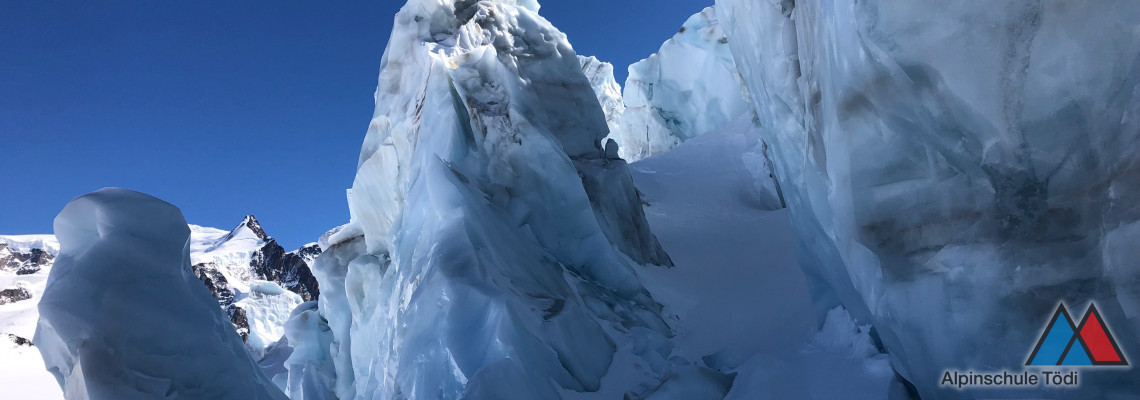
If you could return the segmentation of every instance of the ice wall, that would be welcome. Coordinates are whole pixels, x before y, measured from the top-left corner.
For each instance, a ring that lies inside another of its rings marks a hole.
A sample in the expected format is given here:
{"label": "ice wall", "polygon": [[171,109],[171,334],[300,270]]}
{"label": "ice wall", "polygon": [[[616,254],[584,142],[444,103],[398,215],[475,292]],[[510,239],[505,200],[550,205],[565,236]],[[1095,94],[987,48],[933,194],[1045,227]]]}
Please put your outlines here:
{"label": "ice wall", "polygon": [[[1140,25],[1140,3],[1130,1],[1058,2],[1022,1],[994,2],[717,0],[717,9],[738,67],[750,90],[801,245],[801,262],[812,281],[821,311],[841,301],[856,317],[873,323],[896,368],[926,399],[1012,395],[939,389],[937,377],[946,369],[996,370],[1021,368],[1052,311],[1061,300],[1080,310],[1094,300],[1115,331],[1127,354],[1140,354],[1140,307],[1136,301],[1140,270],[1127,261],[1140,241],[1140,159],[1134,151],[1140,142]],[[1051,397],[1102,398],[1138,392],[1140,373],[1134,370],[1093,369],[1083,372],[1081,389],[1031,395]]]}
{"label": "ice wall", "polygon": [[73,199],[55,219],[55,232],[61,247],[39,304],[40,318],[34,340],[50,372],[55,376],[68,399],[145,399],[168,398],[255,399],[286,399],[261,373],[216,302],[189,267],[189,229],[179,209],[154,197],[122,189],[108,188]]}
{"label": "ice wall", "polygon": [[701,134],[724,127],[733,120],[749,113],[749,103],[734,65],[728,42],[721,28],[715,8],[709,7],[689,18],[674,37],[665,42],[658,52],[630,66],[623,94],[626,109],[620,118],[620,128],[609,136],[618,142],[621,157],[631,162],[669,150],[684,141]]}
{"label": "ice wall", "polygon": [[318,308],[333,333],[330,350],[337,376],[336,393],[340,399],[406,398],[411,399],[558,399],[562,390],[595,391],[609,368],[618,338],[637,326],[665,338],[670,332],[660,315],[660,307],[641,285],[633,269],[640,264],[671,264],[649,229],[624,161],[604,151],[600,141],[608,132],[605,115],[578,58],[563,35],[537,14],[537,3],[410,0],[398,13],[381,66],[375,114],[365,139],[349,200],[352,222],[322,239],[325,250],[313,267],[322,289]]}
{"label": "ice wall", "polygon": [[620,119],[626,108],[622,98],[622,89],[615,79],[612,64],[598,60],[596,57],[587,57],[579,55],[578,58],[582,71],[589,81],[602,108],[610,131],[610,137],[615,136],[620,129]]}

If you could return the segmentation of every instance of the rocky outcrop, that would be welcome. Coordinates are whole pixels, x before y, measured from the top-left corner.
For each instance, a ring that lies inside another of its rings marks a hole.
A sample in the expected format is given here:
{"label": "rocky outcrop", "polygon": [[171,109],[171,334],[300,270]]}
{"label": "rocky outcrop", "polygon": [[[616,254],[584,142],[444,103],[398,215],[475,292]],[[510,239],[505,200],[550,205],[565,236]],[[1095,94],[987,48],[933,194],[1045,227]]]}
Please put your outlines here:
{"label": "rocky outcrop", "polygon": [[31,299],[32,295],[25,287],[17,286],[17,287],[0,290],[0,305],[15,303],[16,302]]}

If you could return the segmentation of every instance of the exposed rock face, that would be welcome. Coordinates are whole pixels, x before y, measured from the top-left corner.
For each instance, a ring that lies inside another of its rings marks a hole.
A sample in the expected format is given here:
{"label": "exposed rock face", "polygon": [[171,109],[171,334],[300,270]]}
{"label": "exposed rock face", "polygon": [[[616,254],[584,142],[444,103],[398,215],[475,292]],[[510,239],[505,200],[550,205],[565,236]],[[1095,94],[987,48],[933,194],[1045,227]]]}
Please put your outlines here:
{"label": "exposed rock face", "polygon": [[270,237],[263,247],[253,254],[250,265],[254,274],[259,279],[276,282],[286,289],[298,294],[306,301],[318,300],[319,296],[318,284],[310,269],[311,263],[321,252],[320,247],[314,243],[306,245],[293,252],[287,252]]}
{"label": "exposed rock face", "polygon": [[216,265],[212,263],[200,263],[193,266],[194,273],[203,283],[215,299],[226,314],[237,332],[244,342],[249,338],[249,324],[244,310],[235,305],[235,295],[233,290],[231,290],[227,280],[223,274],[219,272]]}
{"label": "exposed rock face", "polygon": [[18,285],[17,287],[0,290],[0,305],[3,305],[25,300],[31,299],[32,295],[27,288]]}
{"label": "exposed rock face", "polygon": [[[316,243],[306,245],[295,251],[287,252],[272,237],[268,235],[254,216],[248,215],[232,230],[222,235],[220,231],[199,227],[193,229],[199,237],[197,247],[205,249],[193,256],[197,262],[193,265],[194,273],[204,284],[229,318],[239,335],[257,352],[275,341],[293,303],[292,294],[264,293],[254,290],[252,282],[261,281],[272,282],[297,295],[301,301],[316,300],[319,296],[318,283],[309,268],[321,250]],[[251,325],[250,317],[268,317],[268,321],[254,321],[254,325],[269,327],[268,331],[260,332]],[[266,304],[271,312],[265,315],[262,309]],[[257,339],[249,343],[251,333]]]}
{"label": "exposed rock face", "polygon": [[0,270],[14,271],[17,275],[24,275],[33,274],[39,271],[46,266],[50,266],[54,261],[54,256],[48,252],[41,248],[31,248],[26,251],[22,251],[10,249],[7,243],[0,242]]}
{"label": "exposed rock face", "polygon": [[18,346],[24,346],[33,347],[34,345],[32,341],[23,337],[12,334],[3,334],[3,336],[14,343]]}

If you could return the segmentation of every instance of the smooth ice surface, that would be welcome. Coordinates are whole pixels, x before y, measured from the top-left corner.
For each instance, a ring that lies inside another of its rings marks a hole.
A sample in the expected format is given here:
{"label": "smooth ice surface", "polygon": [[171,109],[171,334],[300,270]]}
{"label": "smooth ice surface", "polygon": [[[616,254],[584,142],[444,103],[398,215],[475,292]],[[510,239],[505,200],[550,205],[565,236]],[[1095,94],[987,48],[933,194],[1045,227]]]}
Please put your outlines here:
{"label": "smooth ice surface", "polygon": [[40,319],[34,340],[49,370],[54,374],[68,399],[149,399],[166,397],[236,399],[285,399],[284,395],[263,376],[214,300],[190,268],[189,245],[190,232],[178,208],[155,198],[123,189],[108,188],[76,198],[69,203],[55,220],[55,233],[62,247],[39,305]]}
{"label": "smooth ice surface", "polygon": [[715,8],[709,7],[690,17],[675,36],[664,43],[658,52],[630,66],[623,93],[625,109],[620,118],[620,128],[609,136],[619,143],[619,153],[624,160],[635,161],[669,150],[684,141],[724,126],[750,112],[746,94],[734,65],[728,42],[720,26]]}
{"label": "smooth ice surface", "polygon": [[1140,205],[1140,158],[1134,150],[1140,142],[1140,2],[1107,0],[1087,3],[1016,1],[1003,2],[719,0],[717,9],[737,66],[749,88],[798,236],[801,260],[816,299],[818,313],[842,302],[858,320],[873,323],[898,372],[917,387],[923,398],[1031,396],[1081,398],[1106,398],[1140,392],[1140,370],[1088,371],[1077,391],[992,393],[939,389],[937,377],[947,368],[993,371],[1021,367],[1059,301],[1081,308],[1093,300],[1113,326],[1126,353],[1140,354],[1136,294],[1139,270],[1124,260],[1135,253]]}

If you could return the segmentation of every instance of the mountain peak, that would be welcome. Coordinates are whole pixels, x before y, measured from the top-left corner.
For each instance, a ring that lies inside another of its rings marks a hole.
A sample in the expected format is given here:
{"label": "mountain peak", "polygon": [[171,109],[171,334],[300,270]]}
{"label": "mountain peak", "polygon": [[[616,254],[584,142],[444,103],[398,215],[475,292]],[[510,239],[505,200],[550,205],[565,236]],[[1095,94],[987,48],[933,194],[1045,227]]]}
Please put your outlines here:
{"label": "mountain peak", "polygon": [[250,214],[245,216],[241,223],[230,232],[235,233],[244,227],[250,230],[255,235],[262,240],[266,240],[270,239],[254,215]]}
{"label": "mountain peak", "polygon": [[263,243],[273,240],[264,230],[257,219],[252,215],[246,215],[242,221],[230,231],[223,236],[212,242],[211,246],[204,251],[211,252],[224,248],[228,248],[232,249],[236,246],[244,248],[248,251],[253,251],[260,247]]}

